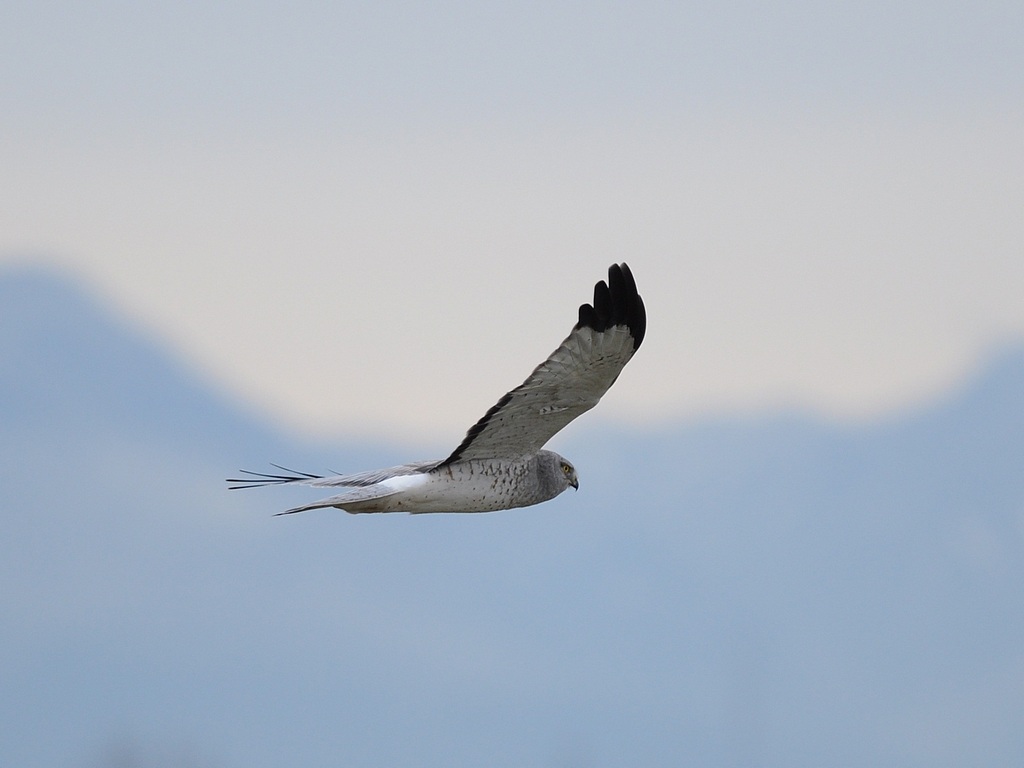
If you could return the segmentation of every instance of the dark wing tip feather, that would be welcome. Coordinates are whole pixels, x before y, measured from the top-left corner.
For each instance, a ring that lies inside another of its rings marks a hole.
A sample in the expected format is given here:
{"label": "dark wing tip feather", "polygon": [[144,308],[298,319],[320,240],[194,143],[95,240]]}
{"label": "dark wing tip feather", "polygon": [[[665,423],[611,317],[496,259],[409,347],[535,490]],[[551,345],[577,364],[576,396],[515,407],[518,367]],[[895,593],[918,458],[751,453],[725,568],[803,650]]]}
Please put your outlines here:
{"label": "dark wing tip feather", "polygon": [[229,490],[244,489],[271,485],[292,483],[310,479],[321,479],[323,476],[293,470],[271,463],[272,466],[286,473],[281,475],[261,473],[244,470],[239,470],[240,474],[245,475],[245,478],[227,478],[226,482],[236,484],[229,486]]}
{"label": "dark wing tip feather", "polygon": [[639,348],[644,338],[646,327],[646,315],[643,302],[637,291],[635,281],[627,264],[612,264],[608,271],[608,282],[600,281],[595,285],[593,304],[584,304],[580,307],[577,328],[587,327],[599,332],[615,326],[624,325],[628,327],[634,340],[634,350]]}
{"label": "dark wing tip feather", "polygon": [[600,318],[596,310],[589,304],[582,304],[579,308],[579,318],[576,327],[587,327],[596,328],[600,323]]}

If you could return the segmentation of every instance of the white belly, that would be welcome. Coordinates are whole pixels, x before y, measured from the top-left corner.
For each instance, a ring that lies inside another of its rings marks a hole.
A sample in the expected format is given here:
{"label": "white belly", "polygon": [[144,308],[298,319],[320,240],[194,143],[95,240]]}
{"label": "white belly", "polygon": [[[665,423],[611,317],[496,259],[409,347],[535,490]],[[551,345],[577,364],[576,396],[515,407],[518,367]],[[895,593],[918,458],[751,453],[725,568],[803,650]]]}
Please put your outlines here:
{"label": "white belly", "polygon": [[404,512],[413,513],[469,513],[495,511],[533,504],[543,500],[536,498],[535,484],[527,477],[528,467],[525,462],[520,463],[473,461],[421,475],[394,478],[381,484],[397,491],[372,503],[359,504],[359,508],[350,511]]}

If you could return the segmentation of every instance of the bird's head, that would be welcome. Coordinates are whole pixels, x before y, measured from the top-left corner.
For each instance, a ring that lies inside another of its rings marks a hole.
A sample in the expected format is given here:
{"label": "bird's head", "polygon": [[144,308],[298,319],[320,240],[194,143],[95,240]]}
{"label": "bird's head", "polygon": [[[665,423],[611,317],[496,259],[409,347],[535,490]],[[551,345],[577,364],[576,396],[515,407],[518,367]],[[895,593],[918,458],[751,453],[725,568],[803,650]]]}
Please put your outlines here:
{"label": "bird's head", "polygon": [[578,490],[579,483],[576,471],[572,463],[563,457],[551,451],[543,450],[537,456],[537,468],[541,479],[542,487],[546,488],[549,493],[556,495],[571,487]]}
{"label": "bird's head", "polygon": [[563,458],[564,459],[560,459],[559,470],[565,478],[566,483],[575,490],[578,490],[579,484],[578,477],[575,469],[572,464]]}

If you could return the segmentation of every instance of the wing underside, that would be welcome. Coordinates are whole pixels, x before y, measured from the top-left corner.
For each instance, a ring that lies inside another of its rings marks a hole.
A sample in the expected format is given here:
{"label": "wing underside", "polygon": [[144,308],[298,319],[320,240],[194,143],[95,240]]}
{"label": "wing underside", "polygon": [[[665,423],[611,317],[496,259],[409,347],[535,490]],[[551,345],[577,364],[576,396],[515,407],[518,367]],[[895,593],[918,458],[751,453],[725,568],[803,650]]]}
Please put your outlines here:
{"label": "wing underside", "polygon": [[646,317],[644,306],[628,267],[624,264],[610,267],[608,283],[601,281],[595,286],[594,303],[580,306],[579,320],[567,338],[522,384],[504,395],[469,431],[461,444],[442,464],[477,458],[512,457],[539,451],[550,438],[578,416],[596,405],[641,344],[645,333]]}

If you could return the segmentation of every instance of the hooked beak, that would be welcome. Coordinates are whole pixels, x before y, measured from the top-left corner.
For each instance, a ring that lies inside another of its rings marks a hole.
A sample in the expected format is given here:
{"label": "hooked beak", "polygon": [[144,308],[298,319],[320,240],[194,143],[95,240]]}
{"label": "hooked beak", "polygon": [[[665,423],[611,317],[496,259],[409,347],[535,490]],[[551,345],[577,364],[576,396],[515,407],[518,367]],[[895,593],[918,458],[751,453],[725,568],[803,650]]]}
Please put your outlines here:
{"label": "hooked beak", "polygon": [[570,482],[570,484],[574,489],[578,491],[579,485],[578,479],[574,477]]}

